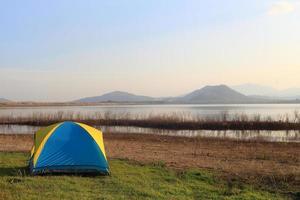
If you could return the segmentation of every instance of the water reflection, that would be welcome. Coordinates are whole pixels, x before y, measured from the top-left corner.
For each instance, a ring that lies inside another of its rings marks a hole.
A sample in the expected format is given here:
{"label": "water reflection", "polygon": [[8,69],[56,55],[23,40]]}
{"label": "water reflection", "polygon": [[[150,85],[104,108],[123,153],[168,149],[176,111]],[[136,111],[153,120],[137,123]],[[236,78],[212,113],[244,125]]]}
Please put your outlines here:
{"label": "water reflection", "polygon": [[[174,136],[195,137],[203,137],[226,138],[231,138],[241,140],[261,140],[275,142],[300,142],[300,130],[296,131],[267,131],[233,130],[220,130],[222,131],[214,130],[174,130],[156,129],[148,128],[130,127],[126,127],[118,126],[120,127],[104,126],[96,126],[96,128],[101,129],[105,133],[134,133],[166,135]],[[9,134],[32,134],[37,131],[40,127],[23,125],[0,125],[0,133]]]}
{"label": "water reflection", "polygon": [[0,125],[0,133],[5,134],[32,134],[34,133],[42,127],[33,126],[21,125]]}
{"label": "water reflection", "polygon": [[176,130],[154,129],[148,128],[126,127],[105,127],[98,127],[104,132],[119,133],[117,132],[124,133],[133,133],[154,134],[175,136],[196,137],[206,137],[225,138],[229,138],[241,140],[261,140],[275,142],[300,142],[300,131],[263,131],[241,130]]}

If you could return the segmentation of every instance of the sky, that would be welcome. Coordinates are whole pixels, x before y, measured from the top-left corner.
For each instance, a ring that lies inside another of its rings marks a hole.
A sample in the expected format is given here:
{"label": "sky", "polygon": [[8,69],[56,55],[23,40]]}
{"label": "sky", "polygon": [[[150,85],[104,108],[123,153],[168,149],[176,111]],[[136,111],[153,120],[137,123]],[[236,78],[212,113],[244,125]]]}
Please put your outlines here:
{"label": "sky", "polygon": [[117,90],[157,97],[162,96],[178,96],[207,85],[223,84],[232,85],[251,83],[271,86],[280,89],[300,86],[300,0],[173,0],[87,0],[83,1],[67,0],[40,1],[36,0],[0,0],[0,97],[21,101],[67,101],[89,96],[94,96]]}

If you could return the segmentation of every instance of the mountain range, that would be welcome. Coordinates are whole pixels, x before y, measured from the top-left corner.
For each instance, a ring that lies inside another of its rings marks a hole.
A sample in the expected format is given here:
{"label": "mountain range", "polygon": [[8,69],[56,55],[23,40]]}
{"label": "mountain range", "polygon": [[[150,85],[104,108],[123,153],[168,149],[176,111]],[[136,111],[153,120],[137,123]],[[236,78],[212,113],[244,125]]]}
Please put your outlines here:
{"label": "mountain range", "polygon": [[[275,98],[267,96],[257,95],[246,95],[229,87],[225,85],[217,85],[213,86],[206,86],[200,89],[194,91],[183,96],[175,97],[160,98],[148,97],[150,96],[137,95],[126,92],[116,91],[104,94],[99,96],[89,97],[77,100],[74,102],[88,103],[111,102],[152,102],[175,103],[204,103],[202,104],[217,103],[268,103],[291,102],[298,101],[297,98],[293,99],[289,99]],[[242,87],[235,87],[242,91]]]}
{"label": "mountain range", "polygon": [[[187,104],[206,104],[241,103],[239,104],[248,103],[300,103],[300,89],[294,88],[283,90],[278,90],[271,87],[252,84],[245,84],[241,85],[233,86],[230,87],[226,85],[220,85],[206,86],[200,89],[195,90],[185,95],[172,97],[159,97],[159,98],[142,95],[138,95],[126,92],[118,91],[110,92],[102,95],[90,97],[83,98],[73,101],[73,103],[101,103],[105,102],[126,103],[159,103],[172,104],[176,103]],[[0,98],[0,103],[8,103],[13,101],[4,98]]]}

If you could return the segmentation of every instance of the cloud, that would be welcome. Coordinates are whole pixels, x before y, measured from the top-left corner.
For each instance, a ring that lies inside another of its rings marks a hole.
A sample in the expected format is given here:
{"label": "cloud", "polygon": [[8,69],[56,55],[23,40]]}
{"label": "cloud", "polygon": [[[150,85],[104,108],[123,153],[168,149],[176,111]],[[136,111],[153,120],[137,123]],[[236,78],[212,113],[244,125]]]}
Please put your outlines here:
{"label": "cloud", "polygon": [[294,11],[296,6],[290,2],[286,1],[279,1],[281,2],[277,2],[272,5],[268,12],[268,15],[278,15],[290,13]]}

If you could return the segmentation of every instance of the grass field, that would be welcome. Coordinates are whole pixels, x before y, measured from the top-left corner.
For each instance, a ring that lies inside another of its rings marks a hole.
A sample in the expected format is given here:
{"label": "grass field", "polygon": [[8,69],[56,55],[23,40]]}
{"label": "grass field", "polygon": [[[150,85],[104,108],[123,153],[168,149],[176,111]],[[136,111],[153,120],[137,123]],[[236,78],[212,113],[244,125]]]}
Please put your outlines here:
{"label": "grass field", "polygon": [[123,160],[110,160],[110,163],[112,175],[105,177],[101,176],[95,177],[69,176],[47,176],[31,177],[26,171],[26,165],[29,154],[23,153],[8,153],[0,152],[0,199],[10,200],[25,199],[285,199],[278,194],[274,194],[256,189],[252,186],[243,184],[239,182],[226,182],[218,179],[210,172],[201,170],[173,171],[164,167],[163,163],[159,163],[150,165],[143,165],[129,161]]}

